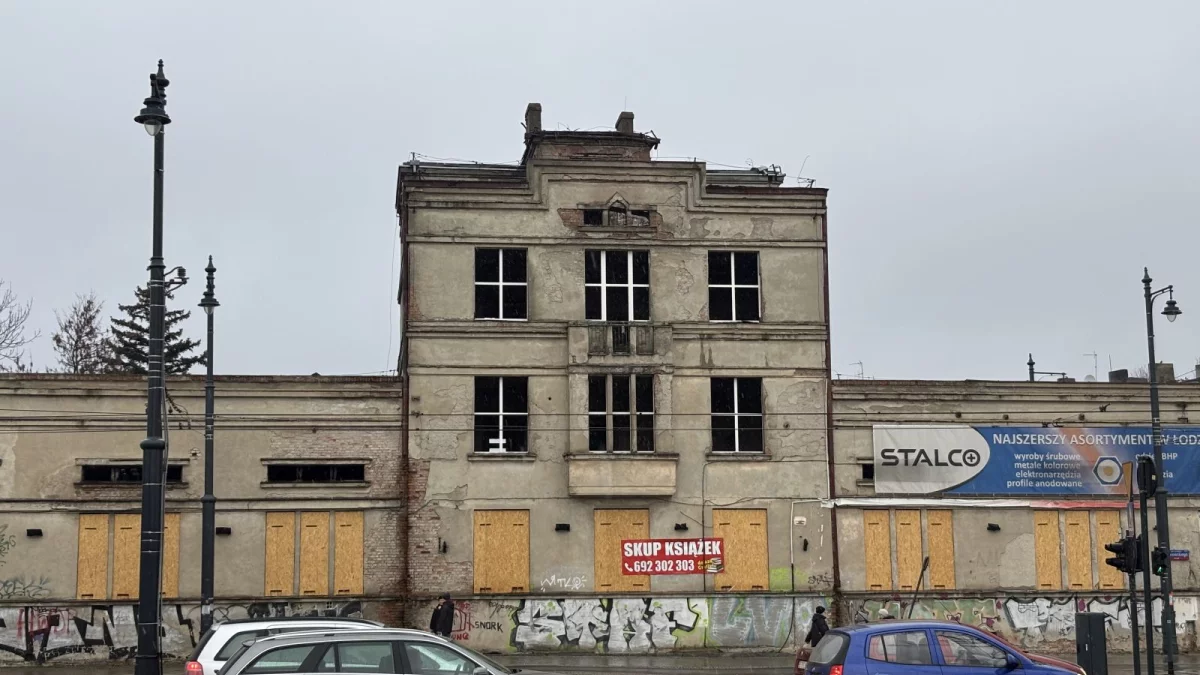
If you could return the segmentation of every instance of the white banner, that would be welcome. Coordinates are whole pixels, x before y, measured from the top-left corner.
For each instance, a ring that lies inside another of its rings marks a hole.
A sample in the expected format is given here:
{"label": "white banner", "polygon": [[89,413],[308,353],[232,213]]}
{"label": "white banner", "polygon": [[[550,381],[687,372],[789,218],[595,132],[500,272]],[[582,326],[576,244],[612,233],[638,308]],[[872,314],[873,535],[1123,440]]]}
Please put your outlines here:
{"label": "white banner", "polygon": [[970,426],[873,426],[875,485],[877,494],[933,494],[961,485],[979,474],[987,464],[990,457],[990,448],[984,437]]}

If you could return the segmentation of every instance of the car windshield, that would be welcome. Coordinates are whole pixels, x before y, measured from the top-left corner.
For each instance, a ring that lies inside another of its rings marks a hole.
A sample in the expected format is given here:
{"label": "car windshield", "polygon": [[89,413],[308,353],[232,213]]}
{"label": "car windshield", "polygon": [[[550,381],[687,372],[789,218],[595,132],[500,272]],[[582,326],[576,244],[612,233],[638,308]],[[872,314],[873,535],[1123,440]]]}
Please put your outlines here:
{"label": "car windshield", "polygon": [[464,652],[474,660],[485,665],[494,670],[503,674],[510,675],[517,672],[517,670],[511,669],[489,658],[482,654],[460,644],[454,645],[460,650]]}
{"label": "car windshield", "polygon": [[836,632],[830,632],[824,636],[813,650],[808,660],[808,663],[821,665],[827,665],[832,663],[842,650],[843,646],[848,642],[849,638],[844,634]]}

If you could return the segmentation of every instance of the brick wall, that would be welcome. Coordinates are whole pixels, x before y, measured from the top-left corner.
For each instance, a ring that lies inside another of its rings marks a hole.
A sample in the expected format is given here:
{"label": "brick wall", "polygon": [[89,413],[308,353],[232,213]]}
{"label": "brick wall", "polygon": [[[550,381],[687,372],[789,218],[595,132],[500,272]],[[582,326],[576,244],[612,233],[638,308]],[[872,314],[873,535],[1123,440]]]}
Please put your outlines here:
{"label": "brick wall", "polygon": [[426,504],[426,498],[430,461],[411,459],[409,475],[409,589],[411,598],[432,598],[444,592],[462,595],[473,591],[473,571],[471,562],[454,562],[438,551],[440,520],[432,505]]}

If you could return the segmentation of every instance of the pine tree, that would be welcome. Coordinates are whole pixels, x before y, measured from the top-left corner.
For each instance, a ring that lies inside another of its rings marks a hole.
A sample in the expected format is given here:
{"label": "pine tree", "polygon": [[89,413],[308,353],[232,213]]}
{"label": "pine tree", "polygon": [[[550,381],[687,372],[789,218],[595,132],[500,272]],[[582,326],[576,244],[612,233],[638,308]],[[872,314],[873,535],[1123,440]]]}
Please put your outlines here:
{"label": "pine tree", "polygon": [[[135,291],[136,304],[118,306],[125,318],[111,318],[110,355],[108,366],[110,373],[148,374],[149,310],[149,290],[139,286]],[[167,310],[165,316],[164,362],[166,373],[170,375],[186,374],[192,367],[206,363],[204,354],[192,354],[201,345],[198,340],[184,338],[179,324],[190,317],[190,311],[180,310]],[[172,295],[167,293],[167,300],[172,299]]]}

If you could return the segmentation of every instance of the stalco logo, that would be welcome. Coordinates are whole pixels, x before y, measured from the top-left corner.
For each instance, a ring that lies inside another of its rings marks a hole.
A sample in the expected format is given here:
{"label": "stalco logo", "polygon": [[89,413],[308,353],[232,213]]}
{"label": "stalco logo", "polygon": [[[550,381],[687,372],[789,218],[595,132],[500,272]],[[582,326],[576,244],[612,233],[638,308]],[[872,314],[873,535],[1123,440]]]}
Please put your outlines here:
{"label": "stalco logo", "polygon": [[957,448],[946,451],[936,448],[931,449],[921,448],[883,448],[880,453],[883,466],[915,466],[974,467],[980,463],[981,455],[978,450],[971,448],[965,449]]}
{"label": "stalco logo", "polygon": [[877,494],[930,494],[952,489],[971,480],[984,470],[990,458],[990,448],[985,438],[972,428],[964,426],[928,427],[912,426],[877,426],[873,428],[874,443],[875,489]]}

